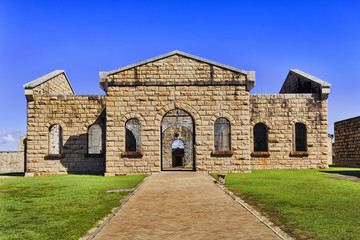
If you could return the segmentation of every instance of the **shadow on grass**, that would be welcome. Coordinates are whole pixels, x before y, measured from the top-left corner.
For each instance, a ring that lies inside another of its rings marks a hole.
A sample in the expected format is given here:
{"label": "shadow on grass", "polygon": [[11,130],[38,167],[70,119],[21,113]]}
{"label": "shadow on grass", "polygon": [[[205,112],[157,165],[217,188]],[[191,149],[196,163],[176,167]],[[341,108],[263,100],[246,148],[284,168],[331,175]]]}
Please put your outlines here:
{"label": "shadow on grass", "polygon": [[23,176],[26,174],[23,172],[12,172],[8,173],[0,173],[0,176]]}
{"label": "shadow on grass", "polygon": [[359,170],[356,170],[352,171],[319,171],[321,172],[333,174],[339,174],[343,175],[356,177],[360,178],[360,172]]}

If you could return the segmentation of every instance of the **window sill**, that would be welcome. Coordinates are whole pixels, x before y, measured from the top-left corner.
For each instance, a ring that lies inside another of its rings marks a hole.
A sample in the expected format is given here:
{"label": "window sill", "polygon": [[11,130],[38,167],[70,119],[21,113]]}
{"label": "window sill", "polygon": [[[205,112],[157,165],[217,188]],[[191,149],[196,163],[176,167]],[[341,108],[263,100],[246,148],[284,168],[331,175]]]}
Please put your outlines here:
{"label": "window sill", "polygon": [[143,154],[142,152],[138,152],[133,151],[129,152],[123,152],[121,156],[123,157],[132,158],[140,158],[144,155]]}
{"label": "window sill", "polygon": [[270,155],[270,153],[268,152],[255,152],[251,153],[251,156],[254,157],[269,157]]}
{"label": "window sill", "polygon": [[45,159],[56,159],[63,158],[63,155],[61,154],[47,154],[45,157]]}
{"label": "window sill", "polygon": [[234,153],[234,151],[232,150],[218,151],[220,150],[214,150],[211,154],[211,156],[216,157],[231,157]]}
{"label": "window sill", "polygon": [[104,156],[104,154],[91,154],[87,153],[89,154],[85,154],[85,157],[88,158],[105,157]]}
{"label": "window sill", "polygon": [[291,152],[290,155],[292,157],[305,157],[309,156],[309,153],[306,151],[294,151],[296,152]]}

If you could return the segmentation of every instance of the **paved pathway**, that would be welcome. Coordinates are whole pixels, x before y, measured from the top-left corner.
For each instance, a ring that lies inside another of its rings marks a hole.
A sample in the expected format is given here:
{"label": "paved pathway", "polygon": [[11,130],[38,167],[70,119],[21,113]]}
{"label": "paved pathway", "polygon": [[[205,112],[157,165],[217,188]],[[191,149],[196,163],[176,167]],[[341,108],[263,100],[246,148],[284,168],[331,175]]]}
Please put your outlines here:
{"label": "paved pathway", "polygon": [[195,172],[163,172],[152,176],[142,184],[138,190],[121,209],[98,234],[94,239],[182,239],[272,239],[279,239],[274,233],[243,208],[219,188],[213,182],[206,174]]}

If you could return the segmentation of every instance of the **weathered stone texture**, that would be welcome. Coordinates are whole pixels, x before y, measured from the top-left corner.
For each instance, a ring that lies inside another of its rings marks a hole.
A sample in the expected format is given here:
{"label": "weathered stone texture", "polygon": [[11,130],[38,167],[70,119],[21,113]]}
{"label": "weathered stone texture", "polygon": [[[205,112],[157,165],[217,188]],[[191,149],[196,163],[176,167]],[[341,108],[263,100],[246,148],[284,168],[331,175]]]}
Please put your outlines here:
{"label": "weathered stone texture", "polygon": [[337,122],[336,121],[334,127],[335,141],[335,159],[333,163],[338,166],[360,167],[360,117],[353,118]]}
{"label": "weathered stone texture", "polygon": [[[27,157],[27,172],[43,173],[104,173],[105,159],[103,155],[94,155],[88,154],[88,144],[87,139],[88,127],[97,122],[103,128],[103,136],[105,136],[105,96],[66,96],[60,95],[58,96],[35,96],[34,101],[28,102],[28,134]],[[49,147],[50,127],[57,124],[62,128],[62,146],[60,150],[60,155],[52,156]]]}
{"label": "weathered stone texture", "polygon": [[[249,151],[248,147],[249,129],[248,103],[249,95],[244,86],[142,86],[126,87],[110,87],[107,93],[106,109],[107,113],[107,138],[106,169],[107,173],[125,174],[131,173],[155,172],[160,171],[161,158],[160,129],[163,116],[170,110],[181,109],[187,112],[193,117],[195,126],[196,164],[196,169],[217,172],[236,172],[249,171]],[[214,122],[219,117],[228,118],[232,127],[232,149],[237,153],[230,157],[212,157],[211,153],[214,149]],[[125,124],[127,120],[135,117],[139,119],[142,129],[142,147],[144,156],[140,159],[121,157],[122,153],[125,149]]]}
{"label": "weathered stone texture", "polygon": [[[255,94],[250,96],[251,122],[251,140],[250,142],[251,152],[254,153],[253,133],[253,126],[258,123],[264,123],[268,128],[268,140],[269,156],[261,156],[251,157],[251,167],[255,169],[294,169],[317,168],[327,168],[328,154],[327,104],[327,101],[318,101],[316,95],[315,97],[311,94]],[[294,127],[297,122],[305,124],[307,129],[307,152],[308,156],[297,156],[292,154],[295,150]]]}
{"label": "weathered stone texture", "polygon": [[0,151],[0,172],[24,172],[25,168],[25,162],[24,155],[26,140],[25,141],[26,136],[22,136],[18,144],[18,151]]}
{"label": "weathered stone texture", "polygon": [[64,73],[62,73],[40,85],[34,88],[33,89],[33,94],[36,95],[73,95],[73,91]]}

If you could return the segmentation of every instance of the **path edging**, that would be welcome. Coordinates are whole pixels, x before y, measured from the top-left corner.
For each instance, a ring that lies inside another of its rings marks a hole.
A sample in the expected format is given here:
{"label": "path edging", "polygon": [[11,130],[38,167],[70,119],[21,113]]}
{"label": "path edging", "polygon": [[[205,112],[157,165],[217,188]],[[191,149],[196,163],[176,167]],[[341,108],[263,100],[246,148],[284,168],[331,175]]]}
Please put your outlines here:
{"label": "path edging", "polygon": [[271,221],[264,216],[262,215],[250,205],[236,195],[225,187],[226,186],[222,184],[217,181],[214,177],[209,174],[207,174],[214,182],[217,186],[221,189],[232,198],[245,209],[251,214],[256,217],[256,218],[273,232],[280,238],[283,240],[293,240],[293,238],[291,237],[286,233],[278,227],[274,225]]}
{"label": "path edging", "polygon": [[148,180],[152,175],[150,175],[148,176],[142,180],[142,182],[138,184],[133,192],[121,200],[121,202],[120,206],[116,207],[111,210],[111,213],[104,217],[102,220],[98,221],[98,222],[97,226],[89,230],[87,234],[79,239],[80,240],[92,240],[101,230],[119,211],[128,201],[138,190],[144,182]]}

